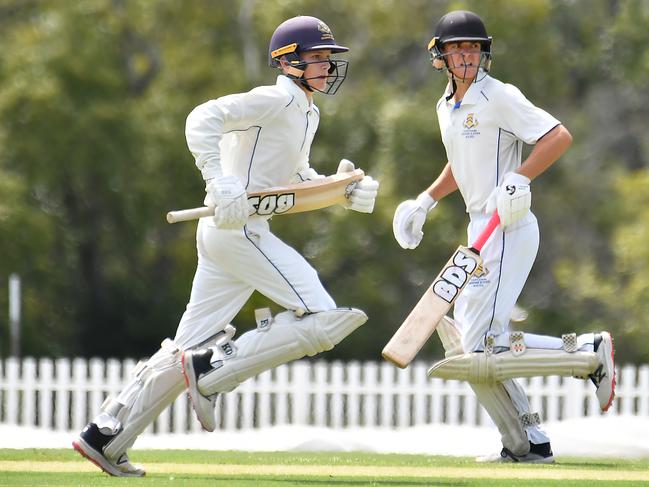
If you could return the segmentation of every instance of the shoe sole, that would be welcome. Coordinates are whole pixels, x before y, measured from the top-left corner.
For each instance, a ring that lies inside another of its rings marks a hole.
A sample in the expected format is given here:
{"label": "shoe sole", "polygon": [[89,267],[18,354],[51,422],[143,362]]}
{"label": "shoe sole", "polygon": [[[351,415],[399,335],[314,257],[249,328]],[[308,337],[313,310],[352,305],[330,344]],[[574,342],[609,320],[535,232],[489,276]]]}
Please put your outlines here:
{"label": "shoe sole", "polygon": [[[610,368],[613,372],[613,376],[611,384],[611,393],[607,403],[604,407],[601,408],[602,412],[607,412],[610,408],[614,400],[615,396],[616,379],[615,362],[614,358],[615,354],[615,350],[613,337],[608,332],[604,332],[610,340],[610,350],[610,354],[607,354],[607,358],[610,357]],[[609,342],[609,340],[602,340],[602,344],[606,347]]]}
{"label": "shoe sole", "polygon": [[195,399],[192,393],[193,390],[198,391],[198,385],[194,378],[195,378],[195,373],[192,362],[191,360],[187,360],[186,353],[184,351],[181,357],[182,370],[191,404],[196,414],[196,416],[203,429],[209,432],[213,432],[217,426],[212,424],[206,425],[198,411],[196,400],[200,400],[200,398]]}
{"label": "shoe sole", "polygon": [[110,476],[121,477],[141,477],[145,476],[145,472],[138,474],[135,473],[131,474],[118,469],[107,461],[104,456],[100,454],[93,448],[85,442],[81,437],[72,442],[72,447],[84,457]]}
{"label": "shoe sole", "polygon": [[478,457],[474,460],[478,463],[487,463],[494,464],[492,463],[525,464],[551,464],[556,463],[553,456],[535,459],[533,460],[514,460],[508,457],[504,458],[499,455],[497,456],[488,456]]}

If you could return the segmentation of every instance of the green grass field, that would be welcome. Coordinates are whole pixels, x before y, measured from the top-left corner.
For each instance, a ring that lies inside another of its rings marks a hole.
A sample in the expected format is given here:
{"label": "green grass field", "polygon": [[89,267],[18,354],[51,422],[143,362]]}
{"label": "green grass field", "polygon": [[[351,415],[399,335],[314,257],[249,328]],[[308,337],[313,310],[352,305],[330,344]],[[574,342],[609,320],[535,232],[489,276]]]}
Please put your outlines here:
{"label": "green grass field", "polygon": [[555,465],[476,464],[472,458],[434,457],[419,455],[384,455],[364,453],[289,453],[212,452],[183,450],[135,451],[132,455],[132,462],[144,465],[147,470],[146,478],[111,478],[72,450],[34,449],[20,450],[0,449],[0,487],[11,486],[37,487],[138,486],[174,487],[221,486],[237,487],[332,486],[391,486],[400,487],[423,486],[531,486],[538,487],[554,485],[568,486],[649,485],[649,460],[592,460],[580,458],[559,458]]}

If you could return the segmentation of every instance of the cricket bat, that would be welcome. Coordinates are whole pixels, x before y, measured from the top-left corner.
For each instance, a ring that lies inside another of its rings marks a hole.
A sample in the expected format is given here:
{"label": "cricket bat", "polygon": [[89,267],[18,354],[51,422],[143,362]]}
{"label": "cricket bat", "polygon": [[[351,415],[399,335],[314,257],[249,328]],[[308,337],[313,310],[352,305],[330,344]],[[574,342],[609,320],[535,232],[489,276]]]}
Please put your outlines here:
{"label": "cricket bat", "polygon": [[470,248],[460,245],[453,255],[382,351],[382,357],[401,368],[406,368],[434,332],[439,322],[446,314],[471,278],[478,272],[482,272],[482,260],[479,253],[501,220],[495,211],[487,225]]}
{"label": "cricket bat", "polygon": [[[327,177],[286,186],[269,188],[259,192],[248,193],[248,201],[250,209],[250,215],[279,215],[311,211],[346,202],[356,183],[364,177],[364,173],[360,168],[347,172],[337,173]],[[204,207],[167,212],[167,222],[172,223],[193,220],[214,215],[215,207]]]}

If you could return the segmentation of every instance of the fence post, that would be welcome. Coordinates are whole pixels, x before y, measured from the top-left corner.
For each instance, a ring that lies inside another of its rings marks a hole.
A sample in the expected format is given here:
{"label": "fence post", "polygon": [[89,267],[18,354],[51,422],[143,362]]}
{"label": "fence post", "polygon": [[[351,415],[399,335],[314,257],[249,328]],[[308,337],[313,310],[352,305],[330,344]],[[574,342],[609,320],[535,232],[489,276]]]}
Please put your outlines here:
{"label": "fence post", "polygon": [[36,363],[34,359],[30,357],[23,359],[22,363],[23,371],[22,376],[23,398],[21,410],[22,414],[22,419],[21,424],[30,427],[36,426],[36,406],[37,384],[37,372]]}
{"label": "fence post", "polygon": [[9,357],[5,363],[6,368],[7,400],[6,405],[7,409],[6,414],[6,423],[12,425],[19,425],[19,404],[21,379],[20,374],[20,361],[14,357]]}
{"label": "fence post", "polygon": [[9,319],[11,355],[15,357],[20,357],[21,353],[20,349],[21,327],[21,282],[20,277],[14,273],[9,276]]}
{"label": "fence post", "polygon": [[292,364],[293,374],[292,396],[293,412],[293,419],[292,424],[299,425],[308,425],[309,409],[309,384],[310,366],[305,361],[299,361]]}

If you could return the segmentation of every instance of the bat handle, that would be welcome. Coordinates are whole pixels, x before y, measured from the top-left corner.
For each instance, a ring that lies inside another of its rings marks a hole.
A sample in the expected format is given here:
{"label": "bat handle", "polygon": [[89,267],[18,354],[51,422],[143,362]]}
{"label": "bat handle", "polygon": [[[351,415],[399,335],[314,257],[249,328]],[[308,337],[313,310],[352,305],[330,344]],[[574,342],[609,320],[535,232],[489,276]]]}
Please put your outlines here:
{"label": "bat handle", "polygon": [[500,218],[496,210],[491,217],[486,226],[477,238],[471,247],[479,252],[480,252],[483,247],[494,231],[500,222]]}

